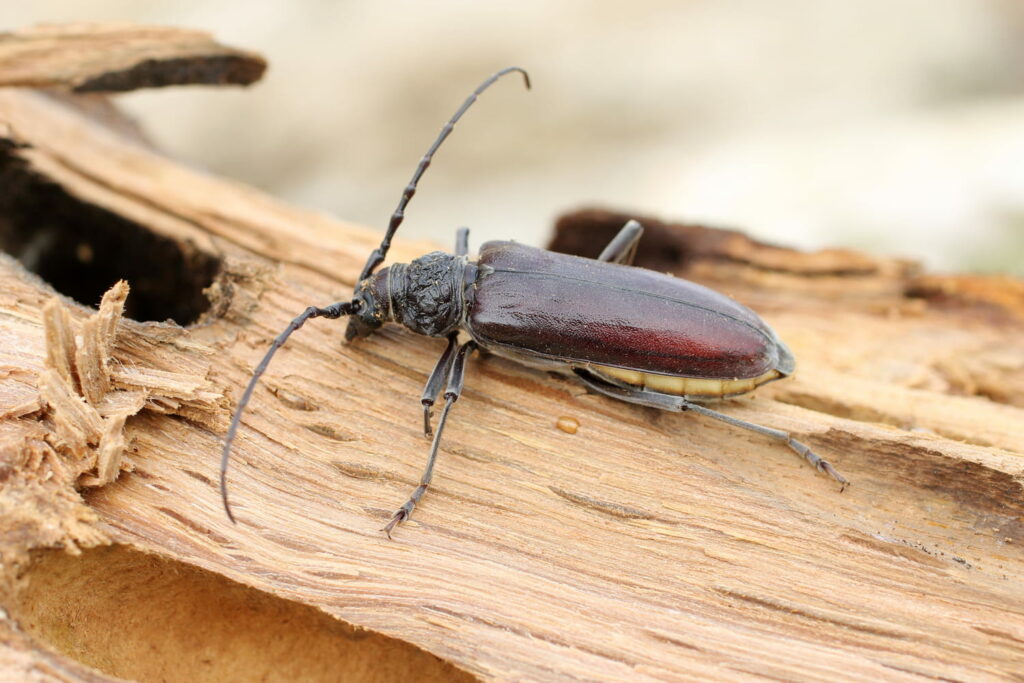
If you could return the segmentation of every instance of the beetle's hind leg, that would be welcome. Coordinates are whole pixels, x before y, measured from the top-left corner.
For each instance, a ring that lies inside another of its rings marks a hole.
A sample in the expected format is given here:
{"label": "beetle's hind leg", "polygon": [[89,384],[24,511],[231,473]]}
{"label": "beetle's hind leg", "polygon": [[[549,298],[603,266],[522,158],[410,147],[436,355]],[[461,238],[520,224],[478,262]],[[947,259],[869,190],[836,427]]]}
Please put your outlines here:
{"label": "beetle's hind leg", "polygon": [[684,400],[685,409],[746,429],[771,437],[784,442],[799,455],[803,457],[820,472],[827,473],[840,483],[842,492],[850,482],[834,468],[830,463],[819,456],[803,443],[795,439],[787,432],[741,420],[707,408],[702,405]]}
{"label": "beetle's hind leg", "polygon": [[632,265],[639,241],[643,233],[643,228],[640,223],[632,219],[626,223],[596,259],[602,261],[627,265]]}
{"label": "beetle's hind leg", "polygon": [[604,381],[583,369],[577,368],[573,371],[586,386],[596,392],[624,401],[656,408],[681,412],[687,410],[782,441],[821,472],[829,474],[841,485],[840,491],[844,490],[850,482],[835,469],[833,465],[816,454],[807,446],[794,438],[787,432],[737,419],[688,400],[683,397],[670,395],[637,388],[618,386]]}
{"label": "beetle's hind leg", "polygon": [[395,526],[408,519],[431,482],[433,471],[437,456],[440,442],[450,409],[461,393],[464,382],[464,374],[466,361],[469,355],[477,346],[474,341],[469,341],[459,347],[451,365],[447,387],[444,394],[445,402],[433,440],[427,463],[419,484],[405,504],[395,512],[392,518],[382,530],[390,537]]}

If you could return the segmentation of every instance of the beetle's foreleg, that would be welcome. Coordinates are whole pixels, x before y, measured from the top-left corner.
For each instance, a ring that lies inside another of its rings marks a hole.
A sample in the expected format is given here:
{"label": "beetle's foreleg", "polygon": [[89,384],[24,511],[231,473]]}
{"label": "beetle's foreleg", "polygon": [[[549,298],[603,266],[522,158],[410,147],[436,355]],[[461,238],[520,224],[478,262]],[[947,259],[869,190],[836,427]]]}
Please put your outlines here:
{"label": "beetle's foreleg", "polygon": [[638,243],[643,233],[643,228],[638,221],[630,219],[598,256],[597,260],[601,261],[631,265],[634,260]]}
{"label": "beetle's foreleg", "polygon": [[707,408],[699,404],[685,401],[685,409],[743,428],[783,441],[798,454],[803,457],[819,471],[827,473],[840,483],[842,491],[849,484],[848,480],[835,469],[830,463],[819,456],[803,443],[795,439],[787,432],[767,427],[735,418]]}
{"label": "beetle's foreleg", "polygon": [[424,435],[429,438],[432,433],[430,421],[431,409],[440,393],[445,381],[450,374],[457,347],[457,333],[449,334],[447,347],[433,369],[425,386],[421,399],[424,410]]}
{"label": "beetle's foreleg", "polygon": [[448,414],[453,404],[460,396],[464,382],[464,374],[466,361],[469,355],[476,347],[475,341],[470,341],[460,346],[452,364],[447,386],[444,396],[446,402],[441,414],[431,447],[427,464],[419,484],[405,504],[395,512],[391,520],[383,529],[390,539],[393,527],[408,519],[430,484],[442,434],[446,423]]}

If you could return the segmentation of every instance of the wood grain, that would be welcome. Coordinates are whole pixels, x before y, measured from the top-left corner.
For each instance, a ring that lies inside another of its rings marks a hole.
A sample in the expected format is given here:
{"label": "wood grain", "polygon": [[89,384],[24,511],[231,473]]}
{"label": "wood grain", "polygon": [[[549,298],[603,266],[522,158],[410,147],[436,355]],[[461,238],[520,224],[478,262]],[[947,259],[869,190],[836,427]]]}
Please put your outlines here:
{"label": "wood grain", "polygon": [[[110,363],[137,368],[195,367],[224,402],[212,402],[207,416],[146,408],[125,420],[124,434],[134,468],[107,485],[85,488],[72,457],[55,437],[58,427],[39,380],[61,355],[47,352],[43,310],[55,293],[9,258],[0,261],[0,451],[3,455],[2,518],[21,520],[0,539],[9,585],[4,602],[14,620],[24,622],[34,566],[48,580],[44,547],[88,548],[109,541],[251,587],[253,594],[314,607],[345,623],[427,651],[460,670],[485,680],[921,680],[1019,680],[1024,660],[1024,523],[1021,484],[1024,467],[1024,341],[1019,284],[922,276],[913,264],[850,253],[800,254],[723,233],[673,261],[675,271],[722,289],[760,311],[799,358],[798,376],[721,406],[728,414],[792,431],[832,461],[853,483],[845,492],[767,439],[693,416],[657,412],[588,394],[570,380],[489,356],[470,360],[466,390],[453,412],[433,486],[414,516],[389,542],[379,530],[415,485],[426,456],[418,396],[443,343],[387,327],[372,338],[345,345],[339,322],[311,321],[278,356],[245,417],[230,478],[238,526],[225,519],[216,488],[222,422],[270,339],[306,306],[345,298],[378,233],[284,205],[251,189],[183,168],[52,99],[27,91],[0,90],[0,124],[6,168],[53,182],[74,201],[116,217],[216,259],[221,266],[204,319],[191,327],[121,320],[113,340]],[[653,243],[697,244],[682,230],[648,220]],[[579,218],[584,241],[603,245],[602,230],[623,216]],[[98,651],[81,655],[110,675],[128,675],[121,662]],[[73,328],[80,329],[95,312],[63,298]],[[391,258],[405,261],[435,246],[399,241]],[[201,679],[202,669],[180,668],[180,680]],[[566,418],[579,423],[574,434],[557,426]],[[110,614],[125,611],[113,591]],[[54,640],[41,626],[31,637]],[[346,673],[344,657],[330,676]]]}

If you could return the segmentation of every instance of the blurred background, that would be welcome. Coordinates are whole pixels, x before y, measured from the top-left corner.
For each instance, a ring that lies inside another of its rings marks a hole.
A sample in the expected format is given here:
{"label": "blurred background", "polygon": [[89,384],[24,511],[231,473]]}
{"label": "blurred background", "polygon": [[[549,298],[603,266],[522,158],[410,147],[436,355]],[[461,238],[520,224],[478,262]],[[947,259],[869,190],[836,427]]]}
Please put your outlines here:
{"label": "blurred background", "polygon": [[543,245],[557,214],[588,204],[745,230],[765,240],[808,248],[842,245],[918,259],[939,270],[1009,271],[1024,275],[1024,4],[1017,0],[778,0],[605,2],[594,0],[483,2],[464,0],[363,2],[304,0],[133,2],[126,0],[36,0],[4,6],[3,30],[41,22],[120,20],[206,29],[227,44],[260,52],[271,62],[265,80],[250,89],[176,89],[119,95],[119,102],[138,117],[160,147],[197,167],[242,180],[295,203],[382,230],[418,160],[451,112],[485,75],[510,64],[529,69],[535,89],[527,95],[517,79],[507,79],[485,94],[438,155],[409,211],[402,235],[451,243],[456,226],[470,226],[473,246],[496,237]]}

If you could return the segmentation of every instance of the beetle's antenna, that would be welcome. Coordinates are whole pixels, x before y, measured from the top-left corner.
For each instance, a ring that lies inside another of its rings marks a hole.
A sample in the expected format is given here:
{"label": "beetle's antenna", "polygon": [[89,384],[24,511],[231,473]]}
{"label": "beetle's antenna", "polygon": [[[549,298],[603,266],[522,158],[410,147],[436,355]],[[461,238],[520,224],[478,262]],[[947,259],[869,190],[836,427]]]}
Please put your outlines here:
{"label": "beetle's antenna", "polygon": [[354,300],[350,302],[338,302],[323,308],[309,307],[289,324],[274,340],[263,358],[256,368],[238,403],[230,425],[226,435],[222,453],[220,472],[220,486],[224,509],[232,523],[237,523],[229,505],[226,480],[231,449],[243,412],[249,401],[256,385],[268,366],[276,351],[283,345],[290,335],[301,327],[309,318],[322,317],[334,319],[357,312],[361,305],[360,301]]}
{"label": "beetle's antenna", "polygon": [[480,84],[442,128],[437,138],[420,161],[411,179],[403,191],[397,207],[391,218],[384,238],[379,247],[372,252],[367,261],[358,280],[363,281],[383,262],[391,244],[391,240],[403,220],[406,207],[416,191],[418,182],[430,164],[434,154],[451,132],[462,116],[485,90],[496,81],[508,73],[515,72],[522,74],[527,90],[531,87],[528,73],[520,67],[509,67],[497,72]]}

